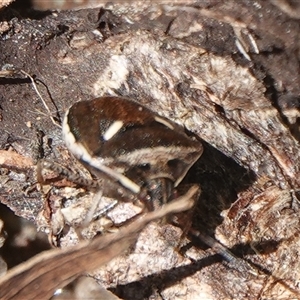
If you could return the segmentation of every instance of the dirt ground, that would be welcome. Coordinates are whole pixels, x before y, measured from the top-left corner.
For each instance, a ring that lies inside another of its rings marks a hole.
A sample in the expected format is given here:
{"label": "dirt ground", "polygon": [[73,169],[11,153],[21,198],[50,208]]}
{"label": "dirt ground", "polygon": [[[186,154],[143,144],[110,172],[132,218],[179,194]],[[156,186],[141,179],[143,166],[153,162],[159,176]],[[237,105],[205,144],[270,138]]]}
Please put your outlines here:
{"label": "dirt ground", "polygon": [[[129,97],[185,127],[203,142],[204,153],[185,178],[183,184],[197,183],[202,191],[193,218],[193,228],[207,235],[215,238],[250,267],[242,272],[232,260],[226,261],[212,249],[194,240],[188,241],[180,253],[174,249],[181,233],[171,225],[162,226],[150,224],[142,233],[134,249],[91,275],[103,287],[122,299],[300,299],[299,220],[300,152],[299,148],[300,42],[300,7],[297,1],[219,1],[215,0],[175,2],[136,1],[118,2],[85,1],[80,10],[71,9],[70,2],[61,2],[68,10],[54,10],[62,7],[44,7],[45,2],[36,0],[31,3],[18,0],[0,10],[0,203],[0,219],[4,224],[0,236],[2,273],[32,256],[50,247],[46,235],[36,231],[37,216],[45,208],[41,191],[37,184],[36,165],[39,160],[46,158],[74,168],[77,172],[90,176],[69,156],[61,136],[61,128],[52,122],[60,123],[67,108],[73,103],[105,95]],[[49,107],[49,112],[45,108],[27,73],[35,79],[37,89]],[[77,201],[73,193],[71,206]],[[62,239],[62,245],[72,243]],[[114,299],[112,294],[106,299]]]}

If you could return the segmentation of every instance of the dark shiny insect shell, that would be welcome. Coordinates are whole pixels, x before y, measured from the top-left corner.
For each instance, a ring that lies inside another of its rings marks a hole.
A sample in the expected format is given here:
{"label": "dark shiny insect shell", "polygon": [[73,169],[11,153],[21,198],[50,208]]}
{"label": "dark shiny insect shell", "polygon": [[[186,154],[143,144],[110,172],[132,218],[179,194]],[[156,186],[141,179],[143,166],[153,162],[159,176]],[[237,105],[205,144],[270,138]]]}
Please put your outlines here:
{"label": "dark shiny insect shell", "polygon": [[[93,173],[100,178],[107,178],[105,193],[111,196],[116,192],[116,186],[108,182],[116,182],[136,197],[142,195],[151,203],[153,197],[160,198],[159,202],[166,202],[172,193],[172,189],[180,183],[190,168],[201,155],[203,151],[202,144],[196,139],[188,135],[182,127],[171,121],[155,113],[143,106],[126,98],[112,97],[103,97],[88,101],[77,102],[67,111],[63,126],[63,136],[70,151]],[[152,204],[148,205],[149,209],[153,209]]]}

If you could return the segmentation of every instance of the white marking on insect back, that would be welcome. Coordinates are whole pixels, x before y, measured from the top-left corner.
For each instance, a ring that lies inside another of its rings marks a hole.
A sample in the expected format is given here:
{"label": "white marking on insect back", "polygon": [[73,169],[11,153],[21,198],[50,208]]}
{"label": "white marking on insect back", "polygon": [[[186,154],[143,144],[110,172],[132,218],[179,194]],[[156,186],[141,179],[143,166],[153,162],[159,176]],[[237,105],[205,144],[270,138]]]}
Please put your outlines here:
{"label": "white marking on insect back", "polygon": [[118,181],[125,187],[129,189],[133,192],[135,193],[139,193],[140,191],[140,187],[135,183],[121,173],[117,172],[110,168],[104,165],[101,161],[101,159],[93,157],[88,153],[86,149],[82,144],[77,142],[78,143],[73,144],[71,148],[69,148],[74,155],[77,153],[79,154],[80,153],[79,159],[87,163],[93,167],[101,171],[110,176]]}
{"label": "white marking on insect back", "polygon": [[[163,164],[168,162],[169,160],[176,159],[183,161],[187,166],[181,171],[181,175],[175,180],[174,184],[175,188],[182,180],[190,168],[199,158],[203,152],[203,148],[201,144],[190,146],[191,147],[174,146],[166,147],[160,146],[152,148],[137,149],[137,150],[118,156],[117,160],[122,163],[126,163],[132,165],[141,165],[149,163],[151,165]],[[105,158],[105,164],[109,164],[113,163],[113,158]],[[170,178],[170,176],[166,174],[166,178]],[[187,154],[190,154],[188,160],[187,158]],[[151,179],[158,178],[157,175]],[[152,154],[155,153],[155,155]]]}
{"label": "white marking on insect back", "polygon": [[114,122],[113,122],[106,131],[103,135],[103,139],[107,141],[108,140],[112,138],[123,126],[124,122],[119,120]]}
{"label": "white marking on insect back", "polygon": [[103,159],[91,156],[86,149],[80,142],[76,142],[76,140],[74,136],[70,130],[68,123],[68,115],[69,111],[67,111],[63,123],[62,134],[63,132],[63,137],[68,148],[73,155],[78,159],[79,159],[102,172],[113,178],[121,183],[125,187],[132,191],[134,193],[140,193],[140,188],[138,185],[122,174],[102,164]]}
{"label": "white marking on insect back", "polygon": [[172,130],[174,130],[174,126],[171,124],[166,120],[158,116],[155,116],[154,118],[156,122],[160,123],[164,125]]}
{"label": "white marking on insect back", "polygon": [[62,129],[62,134],[67,146],[68,147],[73,144],[76,143],[76,140],[74,136],[71,132],[68,122],[68,120],[69,110],[68,110],[65,115],[63,122]]}

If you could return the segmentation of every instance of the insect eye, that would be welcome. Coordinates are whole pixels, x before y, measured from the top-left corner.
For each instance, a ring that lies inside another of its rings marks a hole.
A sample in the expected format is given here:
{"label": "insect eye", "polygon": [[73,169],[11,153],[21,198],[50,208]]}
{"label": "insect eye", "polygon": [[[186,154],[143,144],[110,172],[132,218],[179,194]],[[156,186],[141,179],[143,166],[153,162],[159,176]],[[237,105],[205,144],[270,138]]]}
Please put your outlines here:
{"label": "insect eye", "polygon": [[150,163],[146,163],[144,164],[138,165],[138,168],[142,171],[148,171],[152,168],[151,167]]}

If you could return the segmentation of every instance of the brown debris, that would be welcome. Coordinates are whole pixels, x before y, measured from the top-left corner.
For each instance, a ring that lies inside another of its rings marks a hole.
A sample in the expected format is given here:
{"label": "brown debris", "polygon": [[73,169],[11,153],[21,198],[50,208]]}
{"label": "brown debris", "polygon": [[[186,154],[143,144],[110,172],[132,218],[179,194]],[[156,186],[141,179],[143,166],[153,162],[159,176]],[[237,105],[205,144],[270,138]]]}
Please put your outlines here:
{"label": "brown debris", "polygon": [[32,160],[28,157],[21,156],[21,155],[15,152],[11,151],[0,150],[0,164],[2,167],[9,168],[23,169],[27,169],[33,166],[33,164]]}

